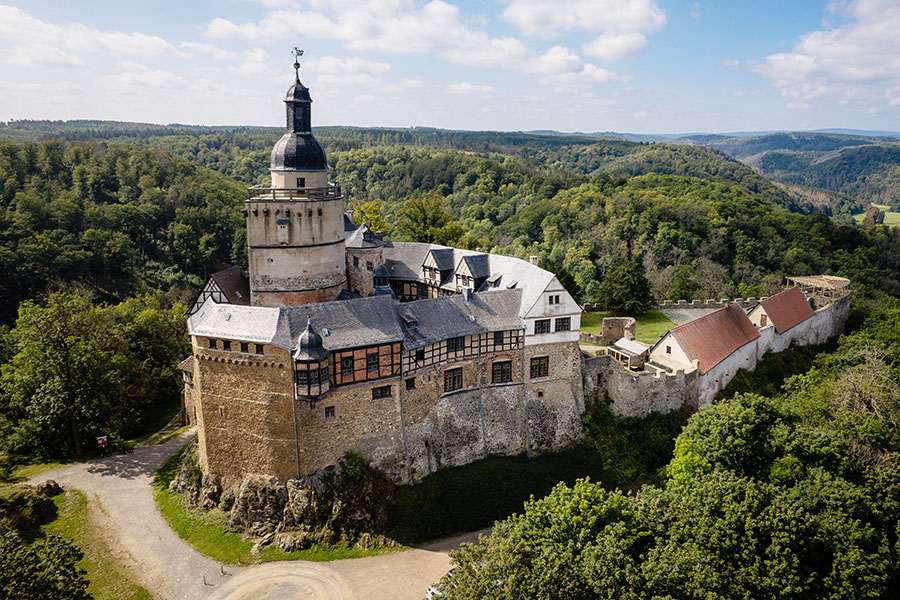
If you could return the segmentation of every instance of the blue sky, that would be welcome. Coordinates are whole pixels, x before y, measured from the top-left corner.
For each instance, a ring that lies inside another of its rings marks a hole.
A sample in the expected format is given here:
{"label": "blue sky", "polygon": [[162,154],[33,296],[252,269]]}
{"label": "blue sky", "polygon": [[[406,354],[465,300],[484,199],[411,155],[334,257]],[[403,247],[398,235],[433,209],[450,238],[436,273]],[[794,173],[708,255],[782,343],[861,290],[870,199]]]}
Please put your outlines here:
{"label": "blue sky", "polygon": [[781,1],[552,0],[221,0],[215,1],[35,0],[0,7],[0,119],[106,119],[162,123],[280,125],[284,117],[280,98],[293,79],[291,47],[303,47],[301,78],[312,92],[314,125],[429,126],[461,129],[593,131],[660,133],[796,130],[837,127],[900,130],[900,4],[899,0]]}

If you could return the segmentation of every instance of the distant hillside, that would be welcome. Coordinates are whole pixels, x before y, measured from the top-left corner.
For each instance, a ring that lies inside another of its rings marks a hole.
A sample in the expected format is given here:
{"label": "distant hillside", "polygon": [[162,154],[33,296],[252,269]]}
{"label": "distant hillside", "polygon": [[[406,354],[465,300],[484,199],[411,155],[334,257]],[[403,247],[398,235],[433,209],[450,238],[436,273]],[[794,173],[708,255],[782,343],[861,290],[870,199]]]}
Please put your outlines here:
{"label": "distant hillside", "polygon": [[[766,176],[784,183],[837,193],[843,198],[835,203],[823,197],[822,201],[829,203],[834,213],[849,212],[854,213],[863,212],[865,203],[874,202],[900,207],[900,139],[890,132],[883,136],[822,132],[800,132],[741,137],[695,136],[680,138],[677,143],[712,146],[734,157]],[[822,203],[814,202],[820,208]]]}
{"label": "distant hillside", "polygon": [[[733,185],[795,212],[808,213],[816,209],[798,194],[779,188],[746,166],[715,149],[626,140],[622,138],[540,133],[511,132],[459,131],[419,127],[398,128],[317,127],[316,135],[329,153],[381,146],[401,146],[428,147],[489,154],[494,153],[522,157],[536,168],[547,168],[574,177],[604,174],[620,178],[652,173],[682,175]],[[21,142],[52,137],[75,141],[94,138],[169,151],[190,161],[250,184],[262,183],[267,179],[270,149],[283,131],[279,128],[247,127],[205,127],[181,125],[159,125],[105,121],[16,121],[0,126],[0,137]]]}

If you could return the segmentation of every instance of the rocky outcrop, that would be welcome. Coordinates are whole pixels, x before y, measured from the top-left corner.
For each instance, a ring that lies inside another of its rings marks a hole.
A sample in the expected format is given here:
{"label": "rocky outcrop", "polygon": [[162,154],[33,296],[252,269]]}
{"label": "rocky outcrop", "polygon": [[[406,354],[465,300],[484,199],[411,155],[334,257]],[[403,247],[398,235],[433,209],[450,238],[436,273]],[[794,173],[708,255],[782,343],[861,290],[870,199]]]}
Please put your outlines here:
{"label": "rocky outcrop", "polygon": [[[238,489],[230,507],[228,526],[257,540],[257,548],[273,542],[287,552],[304,548],[316,543],[331,544],[339,542],[356,543],[360,548],[367,549],[384,543],[383,533],[387,530],[389,509],[395,487],[385,475],[367,465],[359,455],[348,452],[337,464],[300,479],[292,479],[284,483],[273,477],[259,474],[247,474]],[[230,492],[223,492],[218,483],[203,475],[198,464],[196,446],[192,445],[185,450],[181,464],[169,487],[173,491],[185,494],[191,504],[207,510],[219,506],[227,510],[225,499],[230,501]]]}

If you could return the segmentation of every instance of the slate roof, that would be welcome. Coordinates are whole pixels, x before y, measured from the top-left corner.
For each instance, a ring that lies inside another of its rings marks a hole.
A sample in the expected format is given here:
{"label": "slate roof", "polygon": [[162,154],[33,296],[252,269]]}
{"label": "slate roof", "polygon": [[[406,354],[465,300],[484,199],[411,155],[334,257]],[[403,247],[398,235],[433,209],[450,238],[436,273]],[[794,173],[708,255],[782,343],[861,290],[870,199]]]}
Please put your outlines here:
{"label": "slate roof", "polygon": [[215,338],[221,338],[260,343],[271,343],[275,336],[279,319],[279,308],[273,308],[219,304],[210,298],[192,315],[188,319],[188,330],[191,335]]}
{"label": "slate roof", "polygon": [[385,245],[370,229],[364,222],[362,225],[345,238],[345,246],[348,248],[375,248]]}
{"label": "slate roof", "polygon": [[299,336],[306,328],[307,318],[311,320],[313,327],[322,335],[323,345],[328,351],[402,341],[403,333],[396,317],[395,306],[396,301],[389,296],[374,296],[339,302],[328,302],[279,308],[277,327],[272,343],[284,348],[293,348]]}
{"label": "slate roof", "polygon": [[456,292],[453,270],[460,260],[466,258],[470,269],[474,269],[473,276],[485,278],[476,282],[476,291],[484,291],[489,289],[488,284],[500,283],[496,289],[519,289],[523,291],[521,304],[517,312],[521,316],[527,314],[554,278],[554,274],[529,262],[513,257],[453,248],[431,244],[410,242],[386,242],[383,251],[384,261],[390,272],[391,280],[422,281],[422,266],[428,253],[432,251],[436,261],[443,261],[438,265],[452,264],[448,276],[442,279],[442,288]]}
{"label": "slate roof", "polygon": [[499,290],[472,294],[468,301],[465,295],[455,295],[404,303],[397,307],[405,318],[412,317],[417,323],[416,327],[407,328],[404,322],[403,328],[406,336],[404,346],[409,350],[452,337],[475,334],[483,332],[522,329],[524,325],[518,314],[522,294],[522,290]]}
{"label": "slate roof", "polygon": [[814,312],[802,291],[797,287],[792,287],[759,302],[779,334],[783,333],[814,315]]}
{"label": "slate roof", "polygon": [[212,274],[211,277],[227,299],[230,304],[241,305],[250,305],[250,294],[249,279],[241,268],[237,266],[233,266],[229,268]]}
{"label": "slate roof", "polygon": [[690,360],[699,360],[699,368],[703,375],[741,347],[759,337],[758,332],[743,310],[736,304],[730,304],[723,308],[672,329],[670,332],[675,338]]}

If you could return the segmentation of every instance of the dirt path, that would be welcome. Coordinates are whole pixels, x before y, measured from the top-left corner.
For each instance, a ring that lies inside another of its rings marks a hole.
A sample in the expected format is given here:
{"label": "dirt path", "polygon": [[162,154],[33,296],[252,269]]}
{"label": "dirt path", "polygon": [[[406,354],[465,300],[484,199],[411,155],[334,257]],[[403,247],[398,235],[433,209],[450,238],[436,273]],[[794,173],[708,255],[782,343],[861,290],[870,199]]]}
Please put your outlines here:
{"label": "dirt path", "polygon": [[321,563],[302,561],[286,561],[239,568],[226,567],[200,554],[184,542],[169,528],[156,509],[150,485],[157,468],[180,447],[192,439],[193,432],[187,431],[159,446],[139,446],[130,455],[115,455],[44,472],[28,483],[38,483],[52,478],[64,487],[82,490],[103,514],[103,522],[110,527],[109,541],[129,555],[121,562],[134,566],[136,580],[160,599],[266,600],[304,598],[314,599],[421,600],[429,587],[449,569],[448,551],[463,541],[475,540],[477,533],[436,543],[426,547],[381,556]]}

